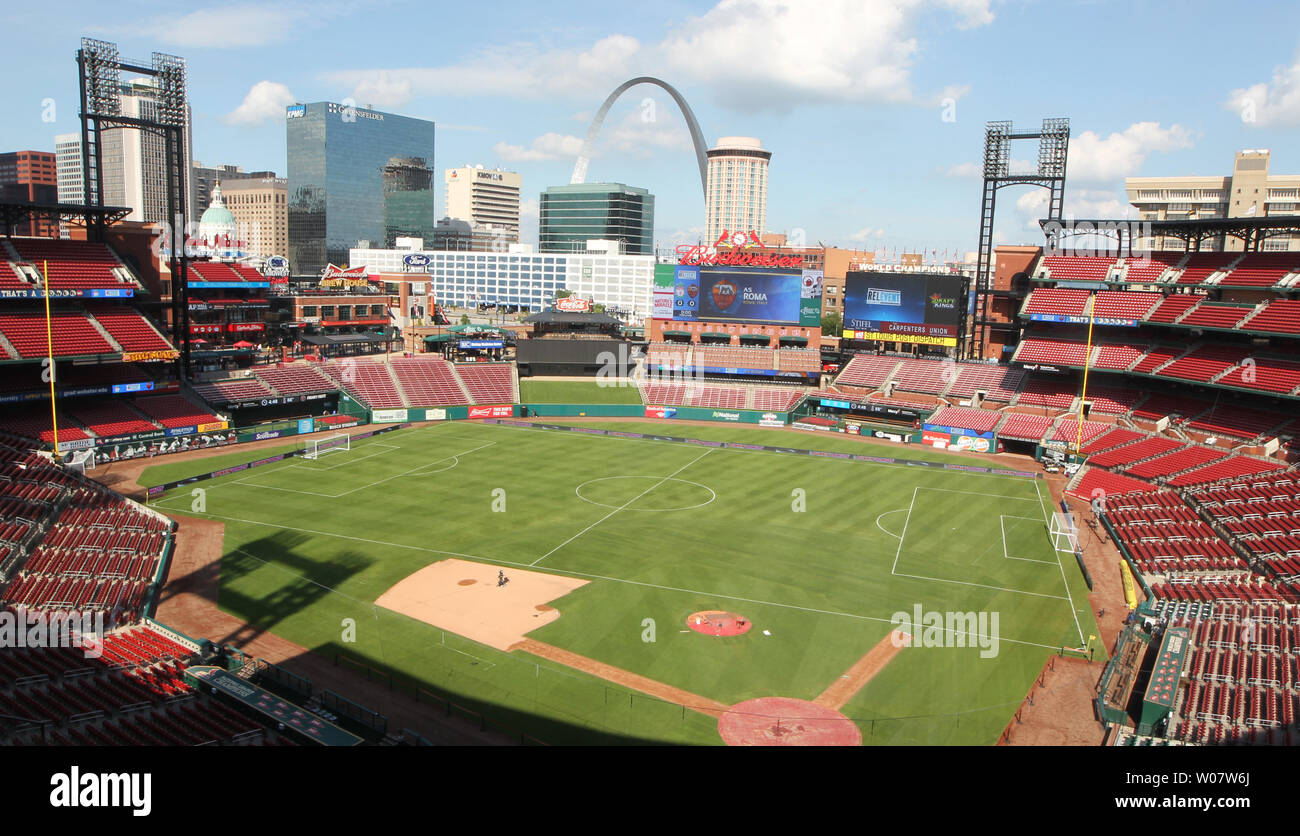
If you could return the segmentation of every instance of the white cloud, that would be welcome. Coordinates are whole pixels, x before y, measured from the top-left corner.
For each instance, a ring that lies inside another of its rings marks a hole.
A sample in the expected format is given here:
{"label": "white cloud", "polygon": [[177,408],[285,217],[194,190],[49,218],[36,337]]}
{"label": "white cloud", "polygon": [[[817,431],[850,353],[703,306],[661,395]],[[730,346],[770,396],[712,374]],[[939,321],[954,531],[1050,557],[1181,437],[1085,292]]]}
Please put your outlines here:
{"label": "white cloud", "polygon": [[1275,68],[1271,83],[1261,82],[1246,88],[1234,89],[1224,107],[1238,113],[1243,122],[1257,127],[1286,126],[1300,125],[1300,59],[1294,65]]}
{"label": "white cloud", "polygon": [[722,0],[700,17],[687,19],[658,44],[645,44],[627,35],[611,34],[581,49],[540,50],[533,44],[519,43],[488,48],[457,65],[331,71],[322,77],[350,88],[359,101],[368,89],[397,90],[412,96],[429,94],[474,96],[485,95],[535,99],[558,95],[603,96],[619,81],[644,74],[658,75],[675,84],[692,83],[707,87],[719,101],[739,109],[792,107],[817,102],[914,102],[929,104],[963,96],[969,88],[950,84],[937,95],[914,96],[910,80],[911,66],[920,48],[920,34],[942,35],[933,31],[936,20],[961,28],[984,26],[992,21],[991,0],[820,0],[812,3],[793,0]]}
{"label": "white cloud", "polygon": [[[1119,219],[1127,217],[1133,213],[1132,206],[1116,194],[1108,190],[1071,190],[1067,188],[1062,216],[1066,219]],[[1021,194],[1016,201],[1017,212],[1023,217],[1025,225],[1035,230],[1040,230],[1039,220],[1046,217],[1049,194],[1046,189],[1033,189]]]}
{"label": "white cloud", "polygon": [[407,103],[413,98],[411,79],[386,71],[379,71],[378,73],[362,78],[356,83],[351,92],[351,98],[361,107],[396,108]]}
{"label": "white cloud", "polygon": [[325,81],[349,86],[359,102],[367,91],[399,92],[408,98],[388,106],[395,106],[414,96],[425,95],[499,96],[517,98],[542,98],[559,93],[590,95],[608,93],[612,79],[624,79],[635,76],[631,62],[642,49],[636,38],[616,34],[601,39],[585,50],[556,50],[544,52],[529,44],[521,43],[486,48],[471,59],[460,64],[446,66],[334,71],[323,74]]}
{"label": "white cloud", "polygon": [[983,174],[983,167],[977,163],[969,162],[963,162],[950,167],[944,172],[944,176],[955,178],[981,178]]}
{"label": "white cloud", "polygon": [[244,3],[199,9],[177,17],[169,16],[98,28],[100,32],[157,42],[177,47],[222,49],[263,47],[288,40],[291,34],[323,16],[332,13],[331,4],[314,4],[310,6],[293,3],[261,4]]}
{"label": "white cloud", "polygon": [[240,105],[233,111],[224,117],[224,121],[234,124],[255,124],[268,120],[284,120],[286,106],[294,103],[296,99],[287,86],[278,82],[263,80],[254,84]]}
{"label": "white cloud", "polygon": [[1110,182],[1135,174],[1151,153],[1192,147],[1191,132],[1177,123],[1163,129],[1158,122],[1142,122],[1132,124],[1122,132],[1114,132],[1104,138],[1092,131],[1086,131],[1070,139],[1067,181]]}
{"label": "white cloud", "polygon": [[527,162],[576,158],[581,149],[582,140],[572,135],[561,135],[551,131],[538,137],[527,147],[507,143],[503,141],[494,144],[494,150],[505,162]]}
{"label": "white cloud", "polygon": [[603,127],[596,144],[596,151],[607,148],[642,157],[649,157],[654,150],[679,151],[691,151],[693,147],[689,131],[673,103],[665,96],[662,100],[654,99],[642,100],[642,105],[613,125],[608,124]]}
{"label": "white cloud", "polygon": [[884,229],[878,228],[874,229],[867,227],[849,235],[849,240],[857,242],[865,242],[873,240],[879,240],[887,236]]}

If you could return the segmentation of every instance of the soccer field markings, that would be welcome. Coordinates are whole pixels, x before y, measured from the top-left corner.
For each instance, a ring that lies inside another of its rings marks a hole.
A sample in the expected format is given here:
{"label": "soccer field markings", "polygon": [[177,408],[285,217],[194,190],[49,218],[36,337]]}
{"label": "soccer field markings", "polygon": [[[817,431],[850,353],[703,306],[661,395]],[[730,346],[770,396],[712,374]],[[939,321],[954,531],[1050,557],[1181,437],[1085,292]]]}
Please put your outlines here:
{"label": "soccer field markings", "polygon": [[[1078,616],[1079,609],[1075,608],[1063,565],[1060,561],[1060,553],[1053,544],[1054,555],[1061,573],[1061,577],[1067,594],[1067,598],[1070,602],[1071,612],[1079,635],[1080,647],[1082,647],[1087,643]],[[1050,531],[1051,527],[1046,508],[1043,503],[1041,492],[1038,486],[1039,481],[1035,480],[1035,487],[1039,500],[1039,505],[1042,512],[1046,529]]]}
{"label": "soccer field markings", "polygon": [[[706,485],[694,481],[673,478],[668,481],[691,485],[704,489],[711,494],[710,499],[695,505],[672,508],[632,508],[627,510],[642,512],[666,512],[691,510],[707,506],[717,498],[716,492]],[[582,495],[581,488],[592,483],[611,480],[626,479],[654,479],[659,477],[649,476],[611,476],[588,480],[575,487],[575,494],[583,501],[598,507],[609,508],[615,508],[615,506],[597,502]]]}
{"label": "soccer field markings", "polygon": [[667,476],[663,477],[657,482],[605,516],[585,528],[535,560],[527,565],[535,566],[540,562],[583,535],[598,525],[626,508],[664,483],[710,454],[715,448],[711,448]]}
{"label": "soccer field markings", "polygon": [[880,521],[882,517],[892,514],[908,511],[910,514],[910,508],[901,508],[884,512],[877,516],[875,522],[878,528],[887,535],[901,540],[901,535],[892,532],[884,528]]}
{"label": "soccer field markings", "polygon": [[[803,606],[699,590],[688,589],[549,566],[549,571],[559,574],[645,587],[659,590],[767,606],[866,621],[894,624],[892,619]],[[490,564],[526,568],[532,565],[498,558],[461,553],[428,547],[383,541],[332,532],[315,530],[261,521],[204,513],[204,517],[354,541],[408,550],[463,558]],[[1059,645],[1000,637],[999,641],[1054,650],[1059,650]],[[386,609],[369,603],[378,609]]]}
{"label": "soccer field markings", "polygon": [[[401,450],[401,445],[374,443],[366,447],[383,447],[384,451],[371,453],[363,456],[353,457],[344,459],[334,464],[319,467],[307,465],[305,461],[295,460],[285,469],[297,468],[313,472],[320,472],[332,470],[343,466],[356,464],[367,459],[386,454],[388,451]],[[336,452],[337,450],[324,451],[327,452]]]}
{"label": "soccer field markings", "polygon": [[314,491],[261,484],[244,479],[236,480],[230,484],[237,484],[260,488],[315,496],[323,498],[341,498],[357,492],[369,489],[397,478],[414,475],[426,475],[430,473],[443,471],[425,471],[435,463],[451,460],[459,462],[458,457],[472,453],[490,446],[494,446],[497,442],[493,441],[482,444],[476,447],[436,459],[431,462],[425,462],[401,473],[372,482],[341,493],[329,494]]}
{"label": "soccer field markings", "polygon": [[[912,500],[908,508],[908,514],[902,534],[899,538],[899,543],[894,563],[891,569],[891,575],[901,577],[990,589],[1036,597],[1051,598],[1061,600],[1068,600],[1066,597],[986,584],[902,573],[897,571],[897,566],[914,506],[917,493],[920,489],[933,490],[946,490],[916,486],[914,490]],[[969,493],[962,491],[950,491],[948,492]],[[1003,497],[1013,499],[1015,497]]]}
{"label": "soccer field markings", "polygon": [[1037,559],[1017,557],[1010,555],[1007,546],[1005,530],[1005,519],[1019,519],[1037,523],[1037,518],[1028,518],[1009,515],[999,515],[1002,538],[1004,557],[1007,559],[1051,565],[1059,565],[1059,561],[1048,561]]}

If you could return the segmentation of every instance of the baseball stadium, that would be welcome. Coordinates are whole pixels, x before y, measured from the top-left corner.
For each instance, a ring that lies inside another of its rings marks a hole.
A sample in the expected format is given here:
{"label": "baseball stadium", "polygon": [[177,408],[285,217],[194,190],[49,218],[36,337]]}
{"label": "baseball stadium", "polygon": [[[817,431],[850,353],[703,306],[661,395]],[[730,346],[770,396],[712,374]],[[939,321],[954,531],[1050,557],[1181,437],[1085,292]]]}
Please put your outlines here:
{"label": "baseball stadium", "polygon": [[[1294,745],[1300,732],[1300,418],[1300,252],[1265,248],[1270,236],[1300,234],[1294,216],[1154,221],[1139,234],[1186,245],[1149,251],[1123,223],[1100,218],[1077,227],[1118,229],[1107,251],[1072,239],[1060,216],[1069,122],[1052,118],[1033,131],[988,123],[980,254],[973,271],[955,265],[832,263],[832,255],[737,236],[654,265],[653,315],[629,324],[573,293],[493,322],[435,297],[420,266],[397,274],[361,263],[325,276],[296,276],[201,247],[156,247],[157,230],[103,204],[0,204],[7,231],[26,221],[70,222],[72,238],[4,234],[0,249],[0,744],[53,746],[410,746],[447,745],[1103,746]],[[1054,194],[1039,245],[994,246],[992,194],[1005,185],[1040,185]],[[1021,138],[1039,145],[1036,175],[1009,174],[1004,149]],[[78,55],[87,86],[116,59],[88,41]],[[842,288],[842,328],[823,329],[827,285]],[[405,317],[418,297],[431,317]]]}

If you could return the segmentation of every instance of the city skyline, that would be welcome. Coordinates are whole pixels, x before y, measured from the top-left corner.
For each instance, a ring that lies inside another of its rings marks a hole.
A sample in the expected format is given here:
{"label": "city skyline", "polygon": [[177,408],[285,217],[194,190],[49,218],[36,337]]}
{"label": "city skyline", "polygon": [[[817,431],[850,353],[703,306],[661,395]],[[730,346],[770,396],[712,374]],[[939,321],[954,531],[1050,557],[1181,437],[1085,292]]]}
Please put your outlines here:
{"label": "city skyline", "polygon": [[[1122,190],[1125,177],[1213,175],[1227,155],[1244,148],[1273,147],[1276,172],[1300,172],[1300,156],[1285,153],[1300,121],[1300,67],[1295,8],[1271,3],[1270,25],[1194,14],[1172,16],[1153,6],[1123,7],[1128,29],[1157,32],[1171,43],[1229,42],[1248,33],[1254,48],[1245,60],[1211,49],[1183,71],[1186,84],[1153,98],[1131,46],[1111,37],[1107,14],[1083,14],[1063,29],[1057,4],[985,1],[798,5],[769,2],[674,3],[651,10],[618,10],[578,4],[563,27],[526,5],[507,4],[492,29],[449,41],[435,62],[397,48],[386,57],[337,60],[337,46],[383,32],[394,14],[367,15],[369,9],[401,14],[418,30],[422,10],[407,3],[284,5],[270,11],[245,4],[197,9],[171,19],[135,11],[111,20],[87,4],[64,23],[21,8],[12,14],[15,44],[2,60],[41,80],[13,97],[14,119],[0,128],[0,149],[54,151],[54,135],[77,130],[74,52],[82,34],[117,40],[125,57],[161,50],[187,58],[194,120],[194,157],[287,174],[283,110],[285,103],[343,100],[440,124],[438,171],[465,161],[519,172],[522,178],[521,239],[536,243],[538,197],[546,187],[566,184],[590,115],[617,83],[640,74],[656,75],[679,88],[697,114],[709,144],[729,135],[757,136],[781,160],[770,180],[768,230],[849,247],[973,250],[977,231],[980,151],[984,122],[1002,118],[1030,125],[1047,116],[1067,116],[1072,124],[1066,215],[1122,217],[1130,210]],[[652,87],[631,89],[611,111],[592,160],[589,180],[641,184],[657,196],[657,245],[704,239],[705,220],[685,124],[668,96]],[[1003,198],[996,235],[998,243],[1035,243],[1044,192],[1014,189]],[[1069,84],[1004,47],[1047,31],[1087,70]],[[755,66],[740,59],[749,53],[793,56]],[[224,14],[242,20],[237,35],[213,27]],[[443,185],[437,175],[435,202],[443,206]]]}

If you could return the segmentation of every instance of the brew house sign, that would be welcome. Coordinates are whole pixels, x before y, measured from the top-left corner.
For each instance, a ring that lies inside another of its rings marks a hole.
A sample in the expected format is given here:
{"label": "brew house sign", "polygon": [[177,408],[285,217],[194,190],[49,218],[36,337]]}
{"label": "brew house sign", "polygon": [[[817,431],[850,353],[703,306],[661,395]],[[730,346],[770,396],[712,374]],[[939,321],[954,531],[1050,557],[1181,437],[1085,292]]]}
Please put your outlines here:
{"label": "brew house sign", "polygon": [[803,266],[803,255],[782,254],[770,250],[763,245],[760,235],[754,231],[733,233],[724,230],[713,246],[681,244],[676,249],[680,265],[776,267],[786,268]]}

